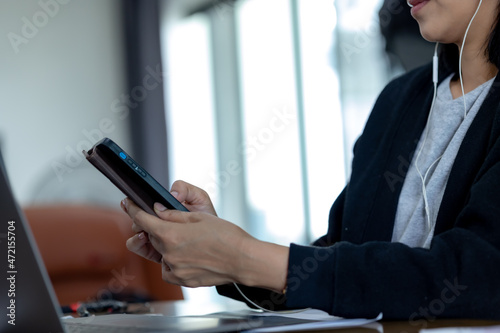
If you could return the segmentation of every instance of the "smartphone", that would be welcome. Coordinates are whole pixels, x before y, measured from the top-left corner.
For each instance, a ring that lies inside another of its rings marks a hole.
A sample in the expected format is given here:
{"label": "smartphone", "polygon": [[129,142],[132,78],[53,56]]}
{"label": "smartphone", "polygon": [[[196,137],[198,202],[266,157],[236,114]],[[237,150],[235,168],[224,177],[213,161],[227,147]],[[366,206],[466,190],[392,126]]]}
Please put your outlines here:
{"label": "smartphone", "polygon": [[177,200],[126,152],[109,138],[105,138],[97,142],[89,151],[83,151],[84,156],[93,165],[127,196],[146,212],[155,215],[153,206],[155,202],[159,202],[169,209],[173,209],[181,211],[188,211],[188,209]]}

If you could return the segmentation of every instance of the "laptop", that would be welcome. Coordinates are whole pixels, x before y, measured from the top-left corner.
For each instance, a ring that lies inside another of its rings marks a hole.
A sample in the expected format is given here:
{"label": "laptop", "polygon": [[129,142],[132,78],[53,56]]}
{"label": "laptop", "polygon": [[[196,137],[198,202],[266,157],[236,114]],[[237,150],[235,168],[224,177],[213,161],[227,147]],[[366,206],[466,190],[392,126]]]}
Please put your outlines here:
{"label": "laptop", "polygon": [[[66,319],[62,319],[62,314],[48,275],[39,252],[33,235],[19,206],[14,198],[0,151],[0,267],[3,275],[0,281],[0,332],[35,332],[39,333],[82,332],[201,332],[207,333],[240,331],[255,328],[262,325],[263,321],[251,316],[232,317],[228,316],[194,316],[174,317],[159,315],[146,315],[118,314]],[[54,235],[54,246],[57,246],[57,235]],[[271,326],[278,324],[274,322]]]}
{"label": "laptop", "polygon": [[0,299],[0,332],[65,332],[60,320],[61,314],[56,297],[36,246],[33,236],[17,203],[11,190],[2,156],[0,151],[0,256],[1,260]]}

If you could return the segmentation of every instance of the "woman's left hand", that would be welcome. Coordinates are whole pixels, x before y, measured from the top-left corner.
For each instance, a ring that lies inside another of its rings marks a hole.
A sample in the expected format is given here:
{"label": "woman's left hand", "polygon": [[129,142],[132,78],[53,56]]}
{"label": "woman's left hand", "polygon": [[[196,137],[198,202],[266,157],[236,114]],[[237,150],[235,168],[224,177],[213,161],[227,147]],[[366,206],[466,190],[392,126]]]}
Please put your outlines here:
{"label": "woman's left hand", "polygon": [[127,241],[128,249],[148,259],[160,262],[162,266],[162,278],[166,281],[171,283],[190,287],[207,286],[232,282],[237,280],[233,273],[239,270],[238,266],[240,262],[238,255],[244,252],[243,247],[251,237],[240,228],[211,214],[203,213],[183,212],[175,210],[156,211],[160,218],[146,213],[137,206],[131,200],[127,199],[124,203],[127,212],[134,222],[134,228],[138,233]]}
{"label": "woman's left hand", "polygon": [[149,214],[142,210],[127,198],[124,203],[127,212],[134,222],[134,228],[138,233],[127,241],[128,249],[148,259],[162,263],[162,278],[167,282],[188,287],[211,286],[234,282],[281,291],[286,283],[288,259],[288,248],[270,243],[262,242],[254,238],[237,226],[208,213],[192,212],[183,212],[175,210],[156,211],[158,217]]}

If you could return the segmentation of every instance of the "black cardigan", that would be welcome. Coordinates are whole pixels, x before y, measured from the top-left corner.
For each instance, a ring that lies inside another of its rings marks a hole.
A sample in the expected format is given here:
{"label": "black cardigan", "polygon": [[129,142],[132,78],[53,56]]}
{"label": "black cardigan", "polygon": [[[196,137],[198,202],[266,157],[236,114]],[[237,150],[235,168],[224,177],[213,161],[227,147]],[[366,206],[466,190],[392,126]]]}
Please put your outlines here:
{"label": "black cardigan", "polygon": [[[452,168],[439,211],[434,235],[430,249],[413,248],[391,241],[398,201],[404,179],[418,142],[426,123],[433,92],[432,66],[424,66],[393,81],[383,90],[354,149],[351,179],[331,208],[328,233],[311,246],[290,245],[287,297],[261,289],[244,287],[244,292],[259,304],[273,309],[314,307],[342,317],[373,317],[382,312],[387,319],[402,319],[416,322],[422,318],[430,320],[437,318],[471,318],[500,319],[500,96],[497,90],[500,86],[500,74],[496,79],[465,137]],[[231,285],[217,287],[220,294],[235,298],[242,299]],[[441,80],[450,73],[442,73]]]}

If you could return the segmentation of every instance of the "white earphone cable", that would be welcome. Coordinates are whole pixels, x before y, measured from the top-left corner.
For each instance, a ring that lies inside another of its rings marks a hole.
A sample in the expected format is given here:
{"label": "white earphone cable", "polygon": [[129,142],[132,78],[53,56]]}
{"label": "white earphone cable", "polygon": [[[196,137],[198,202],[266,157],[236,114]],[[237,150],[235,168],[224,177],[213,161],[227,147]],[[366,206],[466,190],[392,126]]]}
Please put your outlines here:
{"label": "white earphone cable", "polygon": [[440,160],[442,156],[441,156],[432,163],[424,175],[422,173],[419,167],[418,163],[421,155],[425,147],[427,141],[429,130],[429,126],[430,120],[433,112],[435,101],[437,96],[438,74],[438,56],[437,54],[439,43],[436,43],[433,59],[433,80],[434,90],[433,97],[425,131],[424,140],[418,153],[415,162],[415,167],[418,174],[421,180],[422,184],[422,189],[424,204],[424,208],[426,215],[427,229],[431,230],[430,210],[428,203],[426,185],[426,180],[429,172],[436,163]]}
{"label": "white earphone cable", "polygon": [[[459,62],[459,71],[460,81],[461,85],[462,95],[465,96],[465,92],[464,87],[462,73],[462,61],[463,51],[465,47],[465,43],[471,26],[475,18],[478,13],[481,6],[483,0],[480,0],[477,8],[474,14],[469,23],[465,33],[460,51]],[[467,115],[467,107],[465,97],[463,97],[464,109],[464,119]]]}
{"label": "white earphone cable", "polygon": [[[439,43],[436,43],[433,59],[433,75],[434,93],[429,114],[423,142],[416,158],[415,165],[416,170],[422,182],[422,189],[427,226],[429,233],[432,229],[431,214],[428,202],[426,183],[429,172],[434,168],[435,164],[439,162],[443,155],[439,156],[429,167],[423,176],[418,164],[418,162],[427,142],[430,120],[432,115],[437,94],[438,59],[437,52]],[[480,0],[477,8],[468,25],[463,39],[459,57],[459,74],[464,106],[464,120],[467,115],[467,108],[462,72],[462,63],[463,51],[465,47],[465,43],[471,26],[479,11],[483,0]]]}
{"label": "white earphone cable", "polygon": [[303,312],[310,309],[310,308],[301,309],[295,310],[288,310],[278,311],[270,310],[260,306],[248,298],[242,291],[236,283],[232,283],[238,291],[245,300],[252,305],[261,310],[265,312],[274,313],[287,314],[291,314]]}

